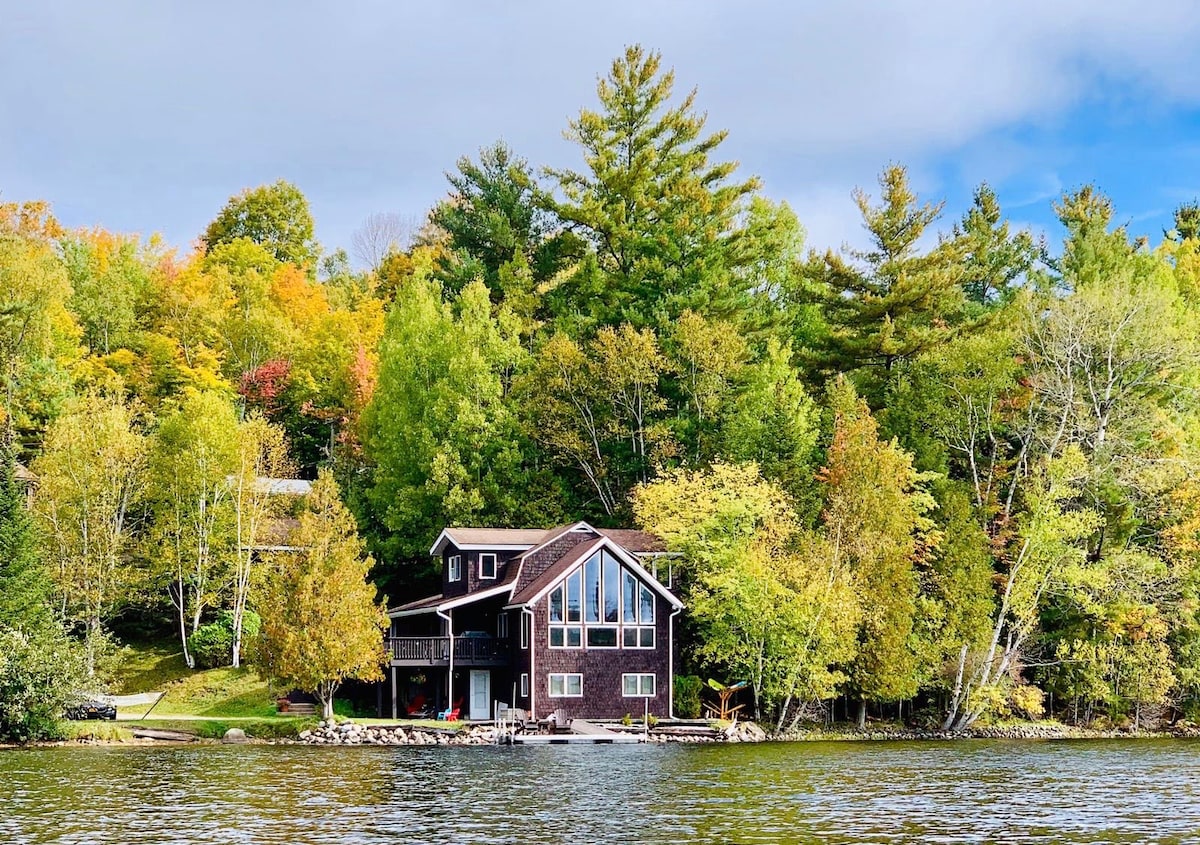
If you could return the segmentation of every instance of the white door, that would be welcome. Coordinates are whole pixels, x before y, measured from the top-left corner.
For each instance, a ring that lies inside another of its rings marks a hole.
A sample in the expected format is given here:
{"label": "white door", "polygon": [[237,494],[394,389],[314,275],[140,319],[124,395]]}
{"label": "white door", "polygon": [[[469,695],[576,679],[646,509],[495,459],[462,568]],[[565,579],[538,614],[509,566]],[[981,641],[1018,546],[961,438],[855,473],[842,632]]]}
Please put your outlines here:
{"label": "white door", "polygon": [[473,720],[487,720],[492,718],[490,688],[490,670],[470,670],[470,695],[469,718]]}

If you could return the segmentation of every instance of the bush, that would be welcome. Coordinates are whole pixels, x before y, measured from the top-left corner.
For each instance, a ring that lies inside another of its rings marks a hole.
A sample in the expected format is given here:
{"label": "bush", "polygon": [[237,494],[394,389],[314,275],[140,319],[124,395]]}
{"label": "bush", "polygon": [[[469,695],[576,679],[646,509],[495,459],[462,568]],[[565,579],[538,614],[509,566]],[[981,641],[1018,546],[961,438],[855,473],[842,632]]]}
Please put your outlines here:
{"label": "bush", "polygon": [[28,634],[0,626],[0,740],[22,742],[60,738],[63,734],[60,719],[66,706],[74,700],[85,681],[82,654],[78,646],[59,631],[51,628]]}
{"label": "bush", "polygon": [[674,713],[677,718],[692,719],[700,718],[701,712],[701,696],[702,680],[697,676],[675,676],[673,700],[674,706]]}
{"label": "bush", "polygon": [[[230,665],[232,661],[233,635],[233,615],[231,611],[226,610],[219,612],[215,621],[201,626],[188,639],[189,650],[199,668],[211,669]],[[243,616],[243,654],[248,651],[247,646],[257,639],[261,624],[259,616],[252,611],[246,610]]]}

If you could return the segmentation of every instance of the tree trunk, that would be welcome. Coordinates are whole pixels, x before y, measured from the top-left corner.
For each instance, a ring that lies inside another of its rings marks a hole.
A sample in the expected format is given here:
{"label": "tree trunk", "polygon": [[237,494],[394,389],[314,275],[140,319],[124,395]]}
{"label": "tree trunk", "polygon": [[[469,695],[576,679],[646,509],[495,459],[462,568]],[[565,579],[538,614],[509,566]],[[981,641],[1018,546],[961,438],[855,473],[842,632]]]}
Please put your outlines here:
{"label": "tree trunk", "polygon": [[867,701],[864,697],[859,699],[859,704],[857,720],[858,729],[861,731],[865,729],[867,710]]}

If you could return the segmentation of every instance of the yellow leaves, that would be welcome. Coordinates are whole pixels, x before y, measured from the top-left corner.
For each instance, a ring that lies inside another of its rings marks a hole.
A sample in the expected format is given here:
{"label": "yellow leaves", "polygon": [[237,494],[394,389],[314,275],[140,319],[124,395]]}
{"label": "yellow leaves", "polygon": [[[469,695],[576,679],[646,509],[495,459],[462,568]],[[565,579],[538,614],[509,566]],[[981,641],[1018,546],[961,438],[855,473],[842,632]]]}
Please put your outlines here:
{"label": "yellow leaves", "polygon": [[328,314],[330,309],[324,288],[315,282],[310,281],[306,273],[293,265],[287,264],[281,266],[272,276],[270,284],[270,296],[273,301],[290,319],[300,330],[309,330],[324,316]]}
{"label": "yellow leaves", "polygon": [[275,558],[261,607],[266,661],[279,679],[311,692],[326,684],[336,685],[345,679],[377,680],[382,677],[381,667],[385,660],[382,635],[389,622],[382,603],[376,603],[374,586],[367,577],[373,562],[357,532],[353,517],[341,502],[335,481],[327,471],[322,472],[308,497],[292,540],[302,551]]}

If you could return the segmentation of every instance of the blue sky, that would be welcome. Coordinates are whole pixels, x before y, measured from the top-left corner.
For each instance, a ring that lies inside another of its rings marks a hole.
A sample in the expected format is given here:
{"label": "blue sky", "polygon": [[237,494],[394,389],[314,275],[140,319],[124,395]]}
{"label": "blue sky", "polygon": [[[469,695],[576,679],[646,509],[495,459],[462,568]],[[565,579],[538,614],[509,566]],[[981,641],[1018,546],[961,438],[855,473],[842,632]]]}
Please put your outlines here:
{"label": "blue sky", "polygon": [[723,152],[763,179],[766,195],[792,203],[817,248],[862,240],[850,193],[856,184],[871,189],[878,171],[891,160],[907,164],[922,195],[947,201],[945,227],[964,211],[974,185],[985,178],[996,188],[1010,218],[1057,237],[1050,203],[1064,191],[1092,181],[1114,199],[1119,220],[1156,242],[1177,204],[1200,196],[1200,18],[1190,2],[1159,1],[858,2],[611,2],[585,5],[556,2],[208,2],[0,2],[0,198],[51,200],[63,223],[163,235],[185,248],[232,193],[283,177],[297,183],[310,199],[324,247],[349,246],[352,233],[371,212],[422,215],[447,189],[443,176],[457,158],[501,137],[534,164],[578,166],[578,153],[561,138],[568,119],[594,100],[594,82],[627,42],[660,49],[683,89],[696,85],[711,127],[730,130]]}

